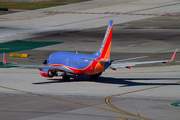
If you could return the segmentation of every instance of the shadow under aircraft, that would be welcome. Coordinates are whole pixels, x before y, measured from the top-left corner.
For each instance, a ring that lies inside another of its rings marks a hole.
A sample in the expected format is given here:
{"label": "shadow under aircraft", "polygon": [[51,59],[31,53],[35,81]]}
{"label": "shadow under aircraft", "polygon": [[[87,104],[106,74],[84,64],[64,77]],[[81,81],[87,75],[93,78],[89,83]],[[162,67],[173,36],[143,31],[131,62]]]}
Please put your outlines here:
{"label": "shadow under aircraft", "polygon": [[[113,84],[122,85],[118,87],[122,87],[137,86],[142,86],[159,85],[180,85],[180,83],[176,84],[172,83],[154,83],[150,82],[152,83],[144,82],[139,82],[139,81],[143,80],[141,81],[147,80],[145,81],[152,80],[150,81],[155,80],[160,80],[158,81],[163,80],[161,81],[166,80],[180,80],[180,78],[121,78],[105,77],[99,77],[99,79],[95,81],[91,81],[85,78],[89,77],[87,76],[79,76],[81,75],[77,76],[73,75],[70,77],[73,78],[69,81],[64,81],[61,79],[46,79],[49,80],[45,82],[41,82],[31,83],[37,85],[49,84],[60,83],[71,82],[69,83],[76,82],[94,82],[98,83]],[[136,82],[137,80],[138,82]]]}

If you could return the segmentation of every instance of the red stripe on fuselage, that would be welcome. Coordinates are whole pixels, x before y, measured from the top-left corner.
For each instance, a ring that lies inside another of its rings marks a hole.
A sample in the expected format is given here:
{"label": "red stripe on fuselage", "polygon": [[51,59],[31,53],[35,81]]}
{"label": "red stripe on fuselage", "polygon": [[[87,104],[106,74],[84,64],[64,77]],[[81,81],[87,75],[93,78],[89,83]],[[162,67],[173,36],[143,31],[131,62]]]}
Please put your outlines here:
{"label": "red stripe on fuselage", "polygon": [[52,78],[50,77],[49,77],[48,73],[44,72],[40,72],[41,76],[46,77]]}
{"label": "red stripe on fuselage", "polygon": [[96,61],[92,61],[94,62],[90,62],[92,63],[90,64],[85,68],[83,69],[73,68],[68,66],[57,64],[53,64],[49,66],[56,66],[59,67],[57,66],[65,67],[75,72],[74,73],[74,74],[85,75],[92,75],[97,74],[103,71],[104,70],[103,67],[105,65]]}

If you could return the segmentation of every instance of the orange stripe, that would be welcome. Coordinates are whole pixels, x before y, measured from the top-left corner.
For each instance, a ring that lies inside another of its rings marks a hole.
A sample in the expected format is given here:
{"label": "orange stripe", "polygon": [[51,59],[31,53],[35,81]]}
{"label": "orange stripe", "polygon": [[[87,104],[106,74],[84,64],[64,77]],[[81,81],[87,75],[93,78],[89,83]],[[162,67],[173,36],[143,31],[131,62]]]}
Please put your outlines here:
{"label": "orange stripe", "polygon": [[110,59],[110,55],[111,47],[111,42],[106,53],[104,58]]}
{"label": "orange stripe", "polygon": [[104,66],[103,68],[104,64],[105,63],[102,63],[98,62],[95,67],[94,72],[94,74],[97,74],[103,71],[104,69],[103,70]]}
{"label": "orange stripe", "polygon": [[[107,39],[105,45],[101,54],[101,57],[104,58],[105,58],[106,53],[108,53],[110,57],[110,51],[108,51],[109,47],[110,46],[111,46],[112,33],[113,25],[112,26]],[[108,57],[108,59],[109,59],[109,58]]]}

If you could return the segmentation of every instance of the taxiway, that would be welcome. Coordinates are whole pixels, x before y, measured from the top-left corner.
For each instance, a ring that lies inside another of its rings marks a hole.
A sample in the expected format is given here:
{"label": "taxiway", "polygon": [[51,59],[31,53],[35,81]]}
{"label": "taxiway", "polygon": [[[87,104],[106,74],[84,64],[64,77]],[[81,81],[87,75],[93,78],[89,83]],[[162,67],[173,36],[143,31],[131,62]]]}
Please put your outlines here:
{"label": "taxiway", "polygon": [[[179,90],[180,80],[179,60],[180,58],[179,53],[177,53],[175,60],[165,65],[159,64],[153,64],[133,67],[131,70],[124,68],[114,71],[109,69],[103,73],[101,77],[96,81],[90,81],[88,76],[72,76],[71,82],[63,82],[60,76],[49,79],[40,76],[39,70],[35,69],[13,68],[0,68],[0,119],[5,120],[42,120],[47,119],[60,120],[58,119],[67,120],[121,120],[151,120],[160,120],[179,119],[180,108],[171,105],[171,103],[178,103],[180,98]],[[179,26],[180,12],[179,8],[180,2],[172,0],[158,0],[154,1],[142,0],[125,0],[127,1],[105,0],[103,4],[100,0],[91,1],[37,10],[21,12],[7,15],[0,16],[0,29],[4,32],[0,32],[0,41],[2,46],[4,42],[15,40],[50,42],[61,42],[63,43],[27,50],[15,51],[19,53],[26,53],[30,55],[28,59],[18,58],[9,58],[7,52],[7,62],[15,64],[42,64],[42,61],[48,58],[51,53],[57,51],[65,51],[87,53],[91,54],[97,51],[100,46],[108,23],[110,19],[114,20],[114,27],[113,31],[111,57],[113,59],[143,56],[148,54],[148,58],[131,61],[130,62],[140,61],[169,59],[176,48],[180,48],[179,40],[180,34]],[[0,60],[2,63],[2,55],[1,53]]]}

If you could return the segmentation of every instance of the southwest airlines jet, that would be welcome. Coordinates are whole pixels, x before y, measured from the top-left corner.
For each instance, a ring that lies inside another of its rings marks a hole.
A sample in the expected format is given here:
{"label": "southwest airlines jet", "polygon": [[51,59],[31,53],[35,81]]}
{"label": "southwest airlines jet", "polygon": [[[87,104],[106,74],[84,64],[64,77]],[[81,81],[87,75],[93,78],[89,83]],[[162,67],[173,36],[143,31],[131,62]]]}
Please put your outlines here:
{"label": "southwest airlines jet", "polygon": [[171,59],[170,60],[150,61],[143,62],[125,63],[121,63],[113,64],[113,62],[129,60],[147,57],[147,56],[138,57],[121,59],[111,60],[110,58],[111,42],[113,27],[113,20],[110,20],[101,46],[100,47],[99,51],[98,51],[92,55],[76,53],[66,52],[58,52],[52,53],[49,57],[45,62],[46,65],[42,66],[34,65],[20,65],[6,64],[6,60],[4,52],[3,55],[3,62],[5,66],[12,66],[31,67],[37,68],[41,71],[40,74],[45,77],[49,77],[58,76],[57,72],[63,72],[63,80],[68,81],[70,80],[70,77],[66,74],[68,73],[78,75],[89,75],[91,80],[97,80],[97,79],[107,68],[111,68],[112,70],[116,70],[116,68],[125,67],[130,69],[131,66],[134,66],[139,64],[158,63],[162,62],[163,63],[169,62],[173,60],[177,52],[177,48],[175,51]]}

